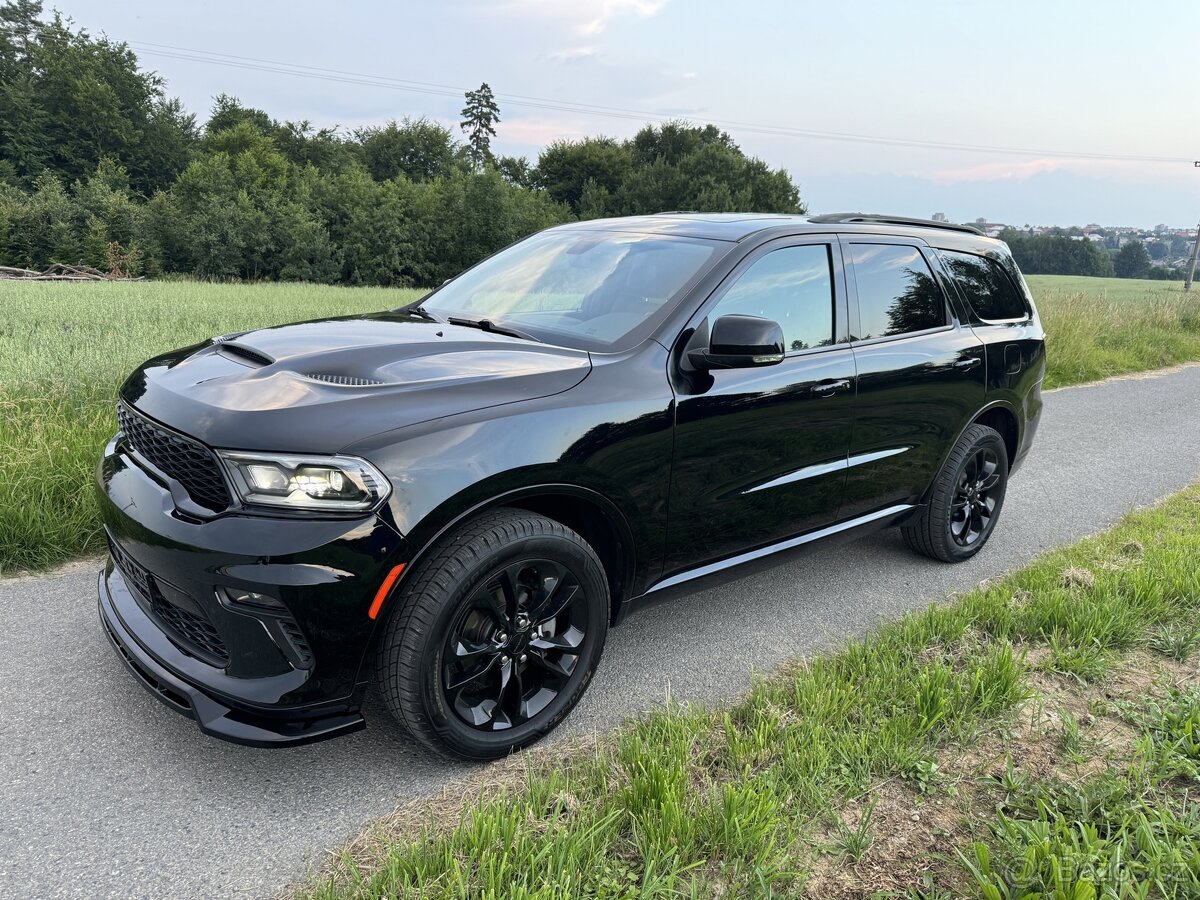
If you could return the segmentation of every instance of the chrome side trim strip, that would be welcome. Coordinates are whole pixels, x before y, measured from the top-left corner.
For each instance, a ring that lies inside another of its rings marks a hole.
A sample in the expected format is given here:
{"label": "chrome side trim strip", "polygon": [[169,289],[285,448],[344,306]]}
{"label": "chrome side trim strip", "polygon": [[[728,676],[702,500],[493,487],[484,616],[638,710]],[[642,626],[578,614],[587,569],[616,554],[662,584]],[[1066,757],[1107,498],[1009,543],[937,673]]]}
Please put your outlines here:
{"label": "chrome side trim strip", "polygon": [[914,504],[900,504],[893,506],[770,545],[680,573],[658,582],[644,592],[642,596],[720,571],[744,563],[803,545],[869,523],[901,514],[915,508]]}
{"label": "chrome side trim strip", "polygon": [[911,447],[905,446],[852,456],[845,459],[805,467],[742,491],[743,495],[788,484],[876,461],[908,451]]}

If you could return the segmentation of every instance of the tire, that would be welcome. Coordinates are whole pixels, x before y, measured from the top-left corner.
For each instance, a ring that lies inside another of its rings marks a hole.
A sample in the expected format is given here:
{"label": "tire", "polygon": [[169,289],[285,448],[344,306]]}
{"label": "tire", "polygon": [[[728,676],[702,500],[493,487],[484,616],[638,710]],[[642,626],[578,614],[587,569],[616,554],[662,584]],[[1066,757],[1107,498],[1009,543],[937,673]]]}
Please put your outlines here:
{"label": "tire", "polygon": [[960,562],[969,559],[981,550],[994,530],[1002,509],[1008,478],[1008,463],[1006,446],[1000,434],[990,427],[977,424],[969,427],[957,442],[932,486],[928,502],[915,519],[900,529],[908,546],[920,554],[945,562]]}
{"label": "tire", "polygon": [[578,534],[556,521],[520,509],[497,509],[472,520],[437,545],[400,592],[377,653],[376,674],[382,697],[403,728],[429,749],[471,759],[499,758],[541,739],[571,711],[590,683],[605,644],[610,609],[607,577],[597,554]]}

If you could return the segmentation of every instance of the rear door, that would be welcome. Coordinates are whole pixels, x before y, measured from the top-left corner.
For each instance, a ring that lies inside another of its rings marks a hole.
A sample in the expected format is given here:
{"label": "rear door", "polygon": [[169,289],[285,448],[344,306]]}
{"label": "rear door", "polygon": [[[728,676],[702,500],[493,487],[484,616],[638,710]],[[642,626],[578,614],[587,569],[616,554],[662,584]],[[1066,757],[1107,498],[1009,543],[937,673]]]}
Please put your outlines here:
{"label": "rear door", "polygon": [[986,374],[983,343],[964,322],[961,310],[952,300],[946,274],[935,253],[917,238],[842,236],[851,300],[852,347],[858,374],[857,406],[848,459],[847,480],[839,518],[844,520],[894,505],[919,503],[955,440],[984,402]]}

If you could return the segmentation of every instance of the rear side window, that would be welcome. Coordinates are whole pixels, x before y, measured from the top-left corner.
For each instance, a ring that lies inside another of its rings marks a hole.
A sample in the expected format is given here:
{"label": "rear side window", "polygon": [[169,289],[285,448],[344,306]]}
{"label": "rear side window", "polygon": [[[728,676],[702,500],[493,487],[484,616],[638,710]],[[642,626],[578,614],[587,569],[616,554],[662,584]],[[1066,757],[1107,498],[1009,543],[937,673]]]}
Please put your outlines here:
{"label": "rear side window", "polygon": [[908,334],[948,325],[946,305],[942,292],[921,252],[913,246],[896,245],[852,244],[850,248],[858,294],[860,320],[858,340]]}
{"label": "rear side window", "polygon": [[1016,320],[1024,318],[1029,314],[1025,302],[1010,278],[996,261],[974,254],[943,250],[939,251],[947,267],[975,313],[982,319],[988,321]]}
{"label": "rear side window", "polygon": [[834,327],[832,271],[828,244],[787,247],[771,251],[751,264],[723,296],[709,315],[712,320],[722,315],[737,314],[761,317],[779,322],[789,351],[798,351],[832,344]]}

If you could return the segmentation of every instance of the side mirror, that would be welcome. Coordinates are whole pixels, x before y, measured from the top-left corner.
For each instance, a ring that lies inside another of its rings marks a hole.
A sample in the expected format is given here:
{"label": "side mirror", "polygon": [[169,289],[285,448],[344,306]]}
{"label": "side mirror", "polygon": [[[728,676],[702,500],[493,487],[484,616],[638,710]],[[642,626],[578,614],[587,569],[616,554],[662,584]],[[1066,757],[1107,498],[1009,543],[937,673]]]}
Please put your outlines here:
{"label": "side mirror", "polygon": [[785,349],[782,328],[777,322],[759,317],[740,315],[726,315],[717,319],[712,325],[708,347],[690,350],[688,354],[688,362],[697,369],[705,371],[713,369],[757,367],[778,364],[784,359]]}

